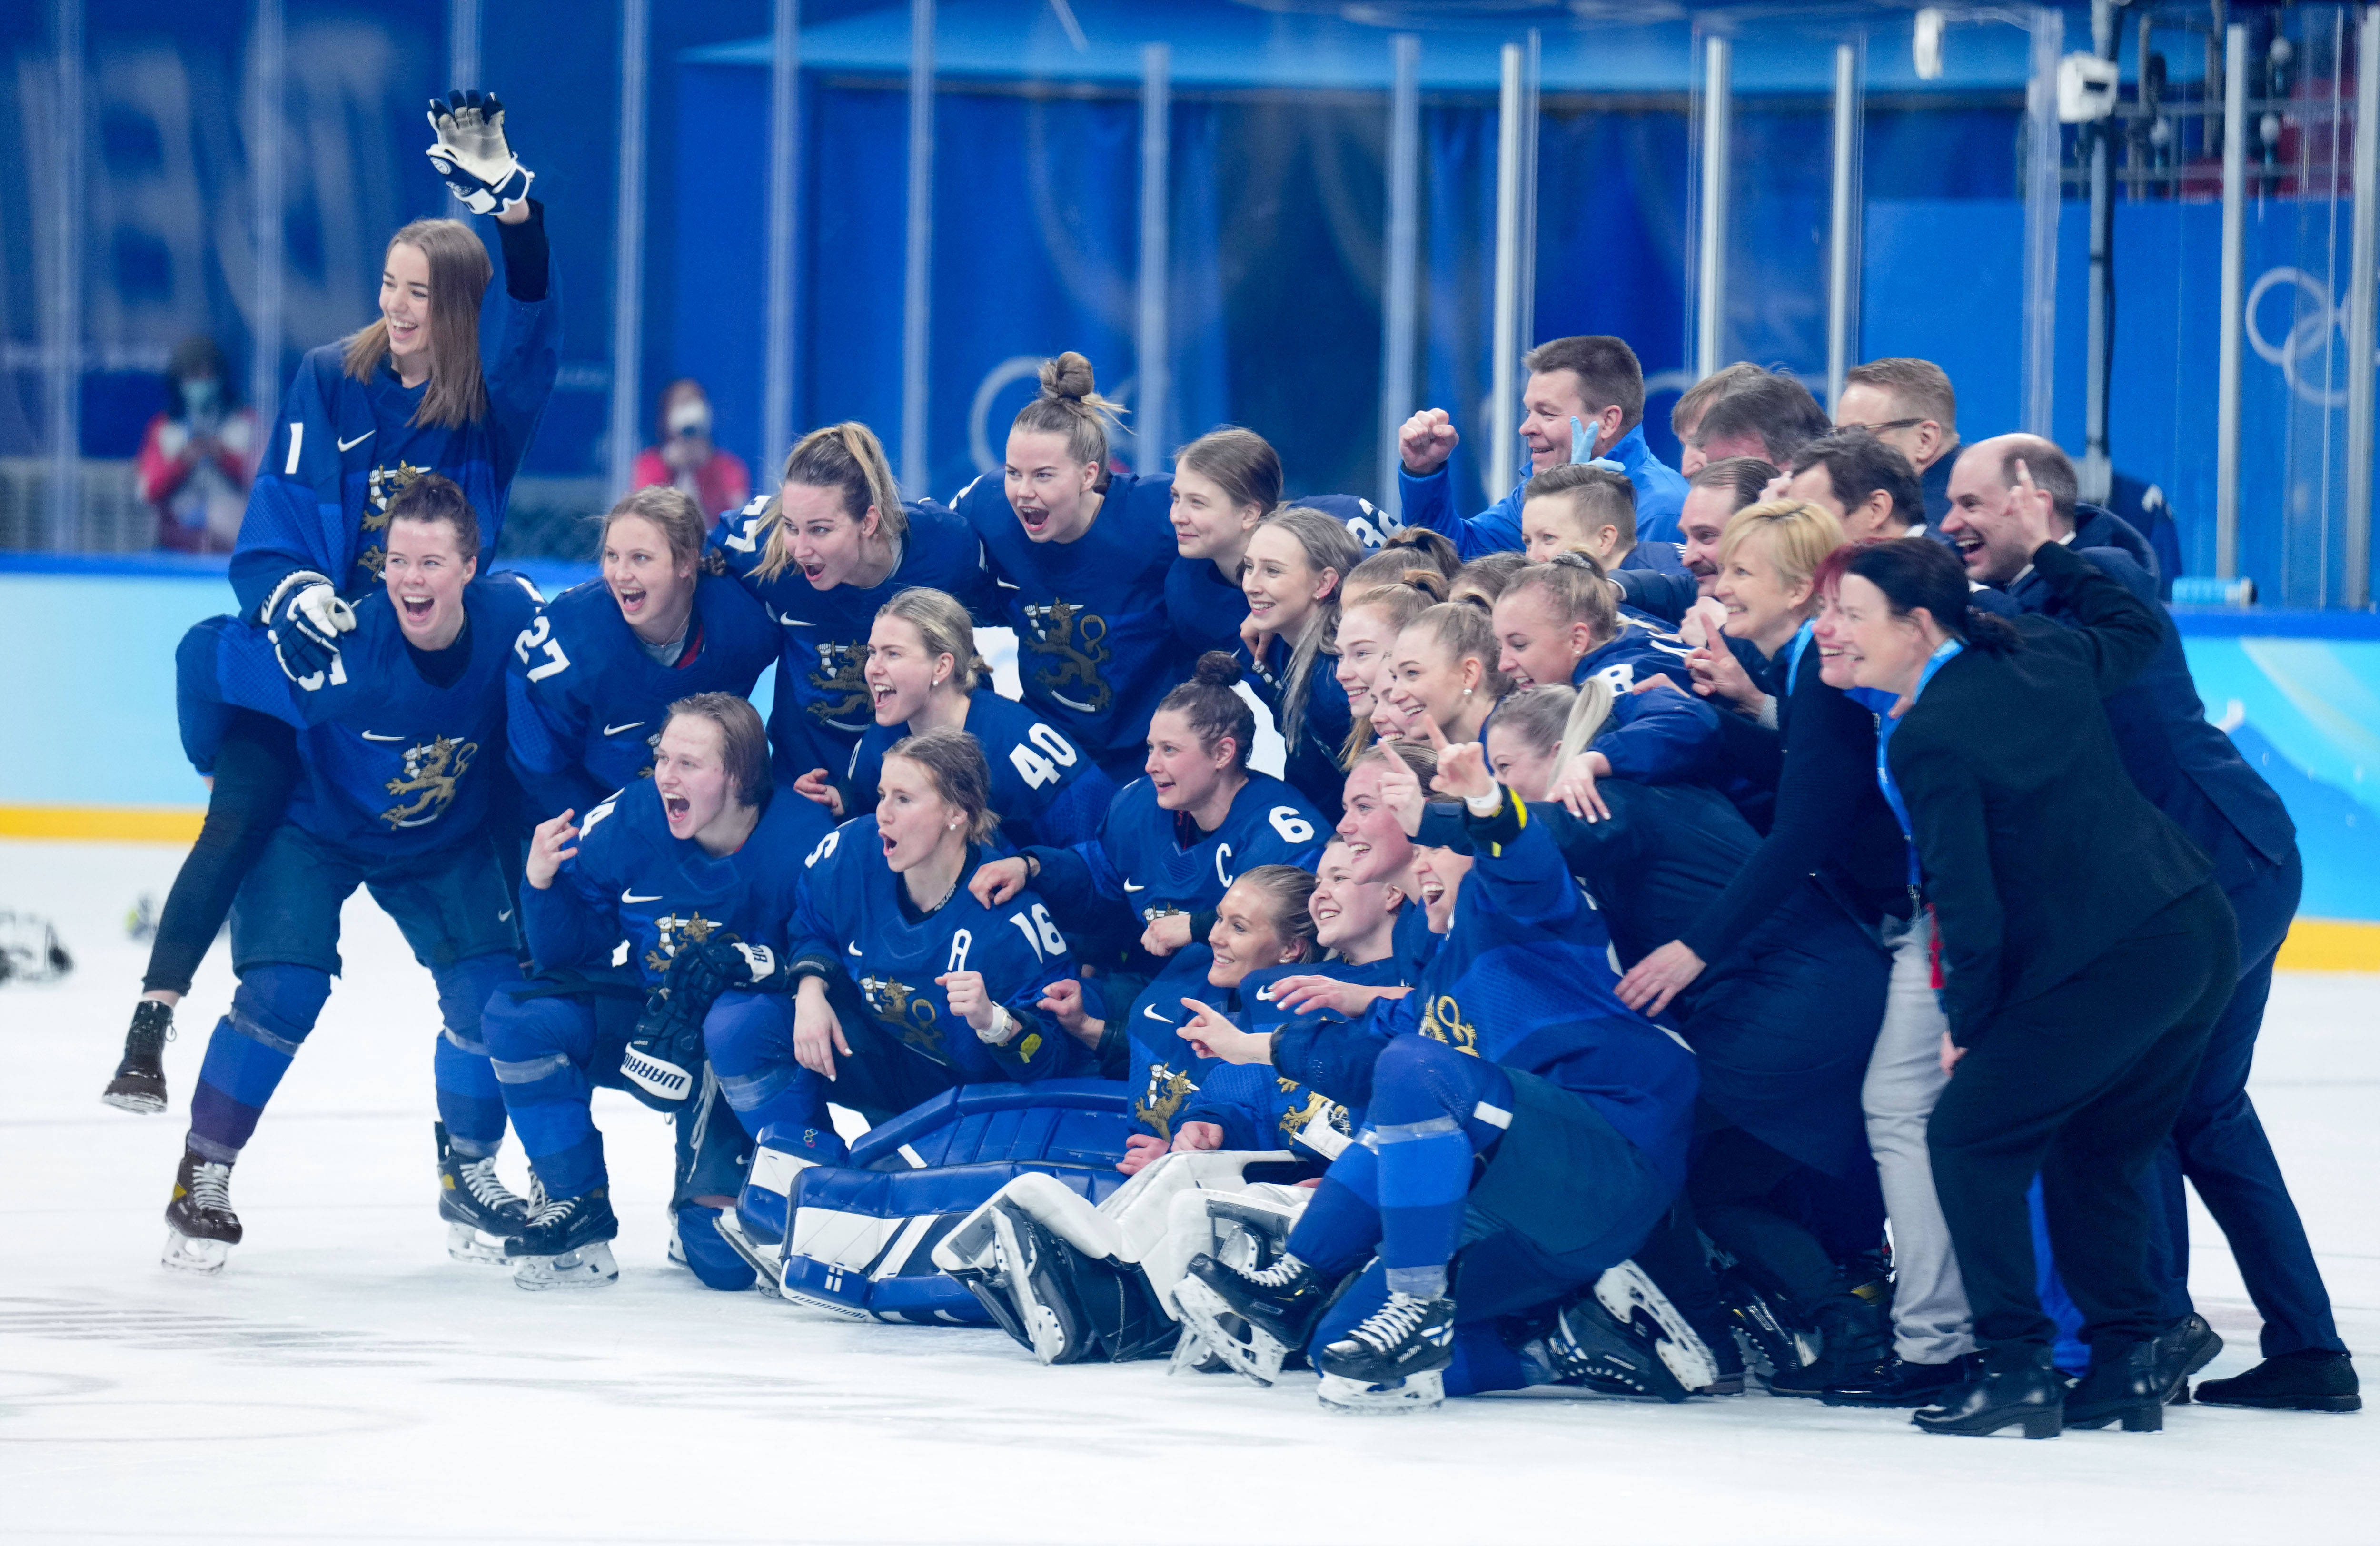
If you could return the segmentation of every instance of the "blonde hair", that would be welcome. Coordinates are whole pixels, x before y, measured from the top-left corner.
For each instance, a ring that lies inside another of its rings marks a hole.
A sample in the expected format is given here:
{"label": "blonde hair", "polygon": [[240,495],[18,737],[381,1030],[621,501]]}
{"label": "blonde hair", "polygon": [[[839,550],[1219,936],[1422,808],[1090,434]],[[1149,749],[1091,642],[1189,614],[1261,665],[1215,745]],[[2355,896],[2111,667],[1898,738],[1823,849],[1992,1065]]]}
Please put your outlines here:
{"label": "blonde hair", "polygon": [[[1436,568],[1411,566],[1407,554],[1402,549],[1377,553],[1363,560],[1340,590],[1345,599],[1339,615],[1342,622],[1348,612],[1362,609],[1378,611],[1388,625],[1391,639],[1429,606],[1445,601],[1448,578]],[[1343,768],[1350,768],[1374,739],[1370,714],[1355,718],[1338,759]]]}
{"label": "blonde hair", "polygon": [[1096,393],[1093,365],[1082,354],[1068,350],[1040,366],[1038,395],[1016,414],[1013,430],[1062,434],[1069,458],[1079,464],[1104,466],[1108,455],[1108,426],[1121,422],[1122,408]]}
{"label": "blonde hair", "polygon": [[1001,820],[989,805],[990,771],[979,743],[971,733],[954,729],[936,729],[900,739],[883,754],[886,761],[898,757],[924,770],[940,797],[964,813],[968,843],[980,846],[990,838]]}
{"label": "blonde hair", "polygon": [[753,573],[759,580],[774,580],[792,564],[791,542],[786,534],[783,485],[834,490],[841,493],[844,512],[855,524],[863,523],[871,507],[879,518],[879,535],[896,548],[906,537],[907,517],[881,444],[868,426],[853,420],[811,432],[793,447],[783,465],[780,492],[771,497],[760,521],[766,536],[762,555]]}
{"label": "blonde hair", "polygon": [[1529,590],[1542,591],[1558,622],[1587,624],[1593,644],[1597,648],[1618,637],[1620,626],[1616,601],[1601,566],[1588,554],[1566,552],[1521,569],[1506,586],[1504,595],[1509,598]]}
{"label": "blonde hair", "polygon": [[915,627],[929,655],[950,655],[953,662],[953,686],[963,695],[972,694],[990,666],[977,652],[971,616],[961,603],[945,592],[928,587],[908,587],[897,592],[880,608],[877,616],[900,618]]}
{"label": "blonde hair", "polygon": [[1175,454],[1176,469],[1191,471],[1213,481],[1236,507],[1253,504],[1268,514],[1281,504],[1284,478],[1277,452],[1262,436],[1242,427],[1221,426],[1181,447]]}
{"label": "blonde hair", "polygon": [[619,500],[602,518],[602,533],[607,539],[612,526],[620,519],[633,517],[649,522],[662,533],[674,566],[690,564],[699,572],[707,522],[694,496],[672,485],[638,489]]}
{"label": "blonde hair", "polygon": [[1499,706],[1493,728],[1523,736],[1525,744],[1536,750],[1552,752],[1557,772],[1586,749],[1602,731],[1616,699],[1616,690],[1609,678],[1592,676],[1579,688],[1560,685],[1540,685],[1513,695]]}
{"label": "blonde hair", "polygon": [[1803,500],[1779,499],[1751,505],[1733,514],[1724,528],[1718,546],[1719,562],[1728,563],[1743,542],[1759,533],[1767,536],[1767,555],[1788,588],[1811,580],[1822,562],[1846,541],[1840,519],[1823,507]]}
{"label": "blonde hair", "polygon": [[1318,878],[1313,872],[1293,865],[1274,864],[1253,867],[1240,875],[1230,889],[1247,886],[1263,895],[1270,907],[1272,923],[1285,946],[1296,946],[1300,962],[1312,959],[1316,953],[1316,927],[1307,906]]}
{"label": "blonde hair", "polygon": [[[395,234],[387,246],[409,245],[424,254],[430,272],[429,351],[431,372],[423,396],[408,423],[457,429],[485,419],[490,406],[480,353],[480,312],[484,293],[492,274],[492,264],[480,237],[465,224],[449,218],[410,222]],[[388,326],[381,317],[348,337],[343,360],[346,376],[367,383],[390,357]]]}
{"label": "blonde hair", "polygon": [[1480,689],[1491,701],[1503,696],[1510,687],[1509,679],[1497,668],[1500,652],[1488,614],[1481,607],[1465,602],[1447,602],[1427,608],[1405,626],[1407,631],[1419,629],[1453,662],[1475,658],[1482,665]]}
{"label": "blonde hair", "polygon": [[1282,530],[1299,544],[1310,571],[1333,573],[1337,577],[1330,593],[1318,602],[1293,646],[1282,693],[1280,727],[1288,751],[1294,753],[1301,741],[1309,695],[1310,678],[1318,656],[1338,654],[1335,639],[1346,578],[1364,559],[1362,546],[1343,523],[1310,507],[1292,506],[1268,515],[1258,527]]}

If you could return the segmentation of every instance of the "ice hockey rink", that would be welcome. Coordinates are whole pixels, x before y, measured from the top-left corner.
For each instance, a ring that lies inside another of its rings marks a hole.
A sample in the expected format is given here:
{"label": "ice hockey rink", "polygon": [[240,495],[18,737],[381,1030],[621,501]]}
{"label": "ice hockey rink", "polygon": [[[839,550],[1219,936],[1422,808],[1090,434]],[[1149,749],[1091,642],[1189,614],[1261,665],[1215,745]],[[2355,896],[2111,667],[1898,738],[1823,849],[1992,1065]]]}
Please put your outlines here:
{"label": "ice hockey rink", "polygon": [[[1170,1541],[2371,1541],[2380,1538],[2380,1441],[2372,1418],[2175,1408],[2164,1434],[2070,1433],[2050,1443],[1924,1437],[1900,1414],[1839,1411],[1759,1394],[1673,1406],[1542,1394],[1456,1402],[1433,1414],[1365,1420],[1318,1411],[1306,1375],[1264,1392],[1230,1376],[1169,1376],[1164,1362],[1043,1369],[998,1332],[852,1324],[759,1294],[713,1294],[666,1260],[669,1136],[662,1118],[609,1091],[598,1095],[623,1223],[616,1288],[573,1295],[524,1295],[501,1272],[450,1263],[434,1210],[430,1053],[436,1019],[429,980],[368,898],[348,906],[346,975],[235,1176],[247,1238],[219,1280],[186,1279],[157,1265],[167,1190],[205,1038],[232,985],[220,950],[203,970],[167,1055],[175,1108],[142,1118],[101,1105],[143,959],[123,922],[138,896],[164,895],[181,851],[160,846],[0,843],[0,903],[53,916],[78,965],[62,983],[0,988],[0,1522],[6,1540]],[[2283,976],[2253,1082],[2366,1377],[2380,1365],[2380,977]],[[2218,1234],[2200,1216],[2192,1260],[2201,1307],[2229,1344],[2210,1376],[2252,1365],[2257,1322]]]}

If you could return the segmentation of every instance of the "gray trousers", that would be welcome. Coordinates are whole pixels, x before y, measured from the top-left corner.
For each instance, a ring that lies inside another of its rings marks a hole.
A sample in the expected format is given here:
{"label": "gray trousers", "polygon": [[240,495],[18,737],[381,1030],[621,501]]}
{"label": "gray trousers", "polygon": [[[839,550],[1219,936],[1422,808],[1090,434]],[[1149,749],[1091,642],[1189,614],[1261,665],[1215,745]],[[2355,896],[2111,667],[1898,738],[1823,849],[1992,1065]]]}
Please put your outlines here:
{"label": "gray trousers", "polygon": [[1866,1128],[1889,1220],[1895,1279],[1893,1311],[1896,1353],[1907,1362],[1946,1363],[1975,1349],[1969,1310],[1949,1231],[1937,1198],[1927,1145],[1927,1120],[1949,1081],[1939,1063],[1942,1037],[1949,1028],[1930,983],[1930,924],[1923,911],[1898,938],[1887,937],[1894,953],[1886,1011],[1862,1090]]}

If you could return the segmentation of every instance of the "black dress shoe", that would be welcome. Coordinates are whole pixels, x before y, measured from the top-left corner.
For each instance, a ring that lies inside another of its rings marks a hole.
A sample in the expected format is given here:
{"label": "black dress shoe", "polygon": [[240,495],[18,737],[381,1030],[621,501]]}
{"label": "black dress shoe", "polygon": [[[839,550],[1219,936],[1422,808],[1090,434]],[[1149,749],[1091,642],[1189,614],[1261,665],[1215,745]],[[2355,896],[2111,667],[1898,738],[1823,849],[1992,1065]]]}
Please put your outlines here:
{"label": "black dress shoe", "polygon": [[1879,1407],[1917,1407],[1933,1403],[1974,1375],[1977,1367],[1973,1355],[1941,1363],[1917,1363],[1890,1355],[1827,1387],[1820,1395],[1824,1404],[1830,1406]]}
{"label": "black dress shoe", "polygon": [[2349,1353],[2310,1349],[2271,1357],[2243,1374],[2229,1379],[2201,1382],[2195,1398],[2201,1404],[2285,1410],[2351,1412],[2362,1409],[2358,1381]]}
{"label": "black dress shoe", "polygon": [[[2153,1432],[2161,1430],[2170,1365],[2163,1337],[2134,1342],[2094,1345],[2091,1368],[2065,1396],[2064,1422],[2068,1428],[2098,1429],[2119,1420],[2126,1432]],[[2178,1384],[2181,1377],[2176,1373],[2170,1377]]]}
{"label": "black dress shoe", "polygon": [[2223,1341],[2204,1318],[2194,1312],[2166,1327],[2156,1339],[2157,1361],[2156,1374],[2164,1400],[2169,1404],[2185,1404],[2190,1400],[2188,1379],[2213,1361],[2224,1348]]}
{"label": "black dress shoe", "polygon": [[1798,1369],[1774,1371],[1766,1382],[1771,1394],[1781,1396],[1820,1397],[1826,1390],[1887,1357],[1891,1344],[1890,1329],[1884,1309],[1854,1293],[1845,1291],[1834,1295],[1817,1307],[1815,1316],[1822,1339],[1820,1355]]}
{"label": "black dress shoe", "polygon": [[1934,1404],[1913,1413],[1912,1423],[1925,1432],[1982,1437],[2021,1424],[2025,1439],[2057,1438],[2062,1429],[2064,1383],[2046,1361],[2046,1350],[2039,1361],[1997,1369],[1987,1367]]}

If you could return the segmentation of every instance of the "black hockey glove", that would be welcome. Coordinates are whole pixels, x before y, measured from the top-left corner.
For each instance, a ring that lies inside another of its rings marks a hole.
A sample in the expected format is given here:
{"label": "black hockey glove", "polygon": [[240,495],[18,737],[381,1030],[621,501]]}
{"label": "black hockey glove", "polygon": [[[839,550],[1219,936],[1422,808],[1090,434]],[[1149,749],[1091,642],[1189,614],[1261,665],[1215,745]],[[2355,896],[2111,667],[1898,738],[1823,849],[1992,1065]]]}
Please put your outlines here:
{"label": "black hockey glove", "polygon": [[769,948],[712,938],[681,946],[673,957],[662,984],[651,992],[624,1056],[622,1070],[636,1098],[660,1111],[679,1112],[691,1101],[705,1056],[702,1024],[720,993],[731,991],[787,992],[792,985],[791,974]]}

